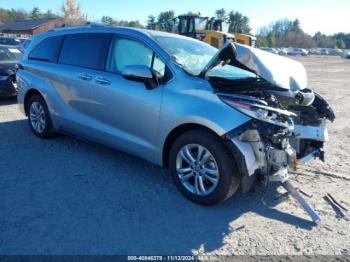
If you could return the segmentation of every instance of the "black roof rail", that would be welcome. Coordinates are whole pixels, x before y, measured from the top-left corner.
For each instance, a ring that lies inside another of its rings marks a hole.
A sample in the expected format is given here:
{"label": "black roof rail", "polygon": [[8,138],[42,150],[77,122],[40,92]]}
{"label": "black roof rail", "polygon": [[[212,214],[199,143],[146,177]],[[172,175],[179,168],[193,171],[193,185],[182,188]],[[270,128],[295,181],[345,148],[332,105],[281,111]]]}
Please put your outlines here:
{"label": "black roof rail", "polygon": [[60,27],[51,29],[47,31],[56,31],[57,29],[68,28],[73,28],[90,27],[107,27],[103,24],[96,23],[92,22],[87,22],[84,24],[76,25],[72,25],[62,24]]}

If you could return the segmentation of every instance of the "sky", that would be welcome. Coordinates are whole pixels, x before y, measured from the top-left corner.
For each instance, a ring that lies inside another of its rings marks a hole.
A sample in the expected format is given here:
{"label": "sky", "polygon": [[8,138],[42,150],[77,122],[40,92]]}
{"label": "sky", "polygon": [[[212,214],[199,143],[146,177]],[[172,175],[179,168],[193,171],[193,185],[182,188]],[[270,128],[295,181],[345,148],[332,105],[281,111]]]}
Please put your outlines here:
{"label": "sky", "polygon": [[[198,12],[206,16],[213,16],[216,9],[225,8],[226,11],[234,10],[242,13],[250,18],[250,24],[255,34],[258,28],[267,25],[276,20],[283,18],[294,19],[298,18],[304,31],[310,34],[320,31],[326,34],[332,34],[338,32],[350,32],[350,24],[349,20],[350,12],[350,0],[253,0],[165,0],[76,0],[80,3],[83,13],[87,15],[89,21],[99,20],[103,15],[110,16],[118,20],[138,20],[145,25],[148,15],[152,14],[155,15],[163,11],[172,10],[178,15],[189,11]],[[55,13],[60,14],[61,7],[63,0],[0,0],[0,7],[30,10],[36,5],[43,11],[50,9]]]}

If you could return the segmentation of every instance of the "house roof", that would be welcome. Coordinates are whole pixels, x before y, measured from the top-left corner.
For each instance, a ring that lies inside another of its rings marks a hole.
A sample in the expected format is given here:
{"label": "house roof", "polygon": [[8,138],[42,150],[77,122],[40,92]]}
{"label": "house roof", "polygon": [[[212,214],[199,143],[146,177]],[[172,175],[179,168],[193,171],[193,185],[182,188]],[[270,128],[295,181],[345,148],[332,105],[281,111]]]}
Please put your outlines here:
{"label": "house roof", "polygon": [[50,22],[55,20],[59,20],[63,18],[42,18],[44,19],[26,20],[22,20],[6,24],[0,26],[0,30],[3,31],[7,30],[14,31],[20,31],[31,30]]}

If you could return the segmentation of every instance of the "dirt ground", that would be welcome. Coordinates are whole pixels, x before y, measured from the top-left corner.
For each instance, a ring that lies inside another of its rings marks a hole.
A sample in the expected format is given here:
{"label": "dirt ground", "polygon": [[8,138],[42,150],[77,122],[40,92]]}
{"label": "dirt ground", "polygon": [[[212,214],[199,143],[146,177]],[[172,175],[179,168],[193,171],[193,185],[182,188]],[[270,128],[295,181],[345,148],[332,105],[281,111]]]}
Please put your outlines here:
{"label": "dirt ground", "polygon": [[350,210],[350,158],[349,154],[350,134],[350,61],[336,57],[304,57],[296,59],[304,64],[308,72],[309,86],[327,98],[335,110],[337,118],[335,122],[329,124],[330,139],[326,146],[326,162],[314,161],[291,175],[292,184],[313,195],[311,198],[305,197],[322,219],[316,227],[311,223],[308,216],[290,196],[275,198],[286,190],[273,185],[267,188],[257,185],[250,194],[237,193],[228,201],[215,207],[204,207],[194,204],[183,198],[172,183],[169,172],[132,156],[98,145],[83,142],[64,136],[49,140],[40,140],[32,135],[23,116],[19,111],[15,99],[0,99],[0,254],[165,254],[182,255],[204,253],[216,255],[247,254],[254,255],[289,254],[350,254],[350,212],[344,219],[322,198],[328,193]]}

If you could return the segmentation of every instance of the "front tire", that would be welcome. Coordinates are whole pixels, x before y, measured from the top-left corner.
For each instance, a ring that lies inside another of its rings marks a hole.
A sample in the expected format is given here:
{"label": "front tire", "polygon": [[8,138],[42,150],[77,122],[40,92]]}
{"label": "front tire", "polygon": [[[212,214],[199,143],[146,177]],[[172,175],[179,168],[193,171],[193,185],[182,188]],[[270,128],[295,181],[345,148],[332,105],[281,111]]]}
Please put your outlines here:
{"label": "front tire", "polygon": [[28,102],[27,105],[28,122],[31,130],[34,134],[40,138],[47,138],[51,137],[55,134],[53,131],[50,115],[46,104],[44,100],[40,95],[36,94],[31,97]]}
{"label": "front tire", "polygon": [[170,152],[169,163],[172,177],[176,186],[183,195],[190,200],[199,204],[206,205],[213,205],[224,201],[233,195],[238,189],[240,182],[240,177],[233,158],[221,139],[217,136],[205,130],[194,130],[185,133],[175,140]]}

